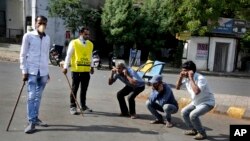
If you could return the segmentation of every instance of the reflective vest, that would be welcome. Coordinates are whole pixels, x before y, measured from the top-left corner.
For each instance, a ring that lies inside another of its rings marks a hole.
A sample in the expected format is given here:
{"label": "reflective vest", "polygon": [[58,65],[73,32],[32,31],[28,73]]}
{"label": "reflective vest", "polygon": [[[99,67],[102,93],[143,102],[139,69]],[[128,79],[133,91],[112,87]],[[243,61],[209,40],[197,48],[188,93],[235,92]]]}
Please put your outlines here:
{"label": "reflective vest", "polygon": [[71,58],[71,71],[74,72],[90,72],[91,68],[91,60],[92,56],[93,46],[92,42],[88,40],[86,40],[86,44],[84,45],[81,41],[80,39],[76,39],[72,41],[72,45],[74,49],[74,51]]}

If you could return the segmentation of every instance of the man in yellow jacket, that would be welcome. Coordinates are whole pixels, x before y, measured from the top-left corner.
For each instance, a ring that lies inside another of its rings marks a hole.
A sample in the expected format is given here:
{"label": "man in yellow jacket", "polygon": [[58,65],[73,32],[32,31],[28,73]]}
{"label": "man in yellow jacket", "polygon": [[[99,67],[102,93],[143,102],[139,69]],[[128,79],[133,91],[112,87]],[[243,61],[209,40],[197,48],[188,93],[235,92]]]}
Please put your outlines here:
{"label": "man in yellow jacket", "polygon": [[[72,90],[75,97],[76,99],[77,97],[77,92],[80,84],[81,82],[80,100],[80,104],[83,111],[92,112],[92,110],[86,106],[86,94],[89,83],[90,77],[90,73],[93,74],[94,72],[92,57],[93,48],[93,44],[92,42],[88,40],[90,32],[87,28],[83,28],[80,30],[80,34],[79,38],[75,39],[70,42],[65,60],[63,71],[64,74],[67,74],[67,69],[69,68],[69,64],[71,66],[72,78]],[[73,115],[77,114],[77,106],[74,98],[71,94],[70,97],[70,113]]]}

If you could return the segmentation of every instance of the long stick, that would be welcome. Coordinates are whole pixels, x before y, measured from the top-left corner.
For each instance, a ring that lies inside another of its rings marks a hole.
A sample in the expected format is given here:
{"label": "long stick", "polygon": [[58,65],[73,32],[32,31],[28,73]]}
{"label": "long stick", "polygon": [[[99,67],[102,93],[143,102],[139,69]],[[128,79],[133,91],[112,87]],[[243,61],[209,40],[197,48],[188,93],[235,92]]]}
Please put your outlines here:
{"label": "long stick", "polygon": [[71,95],[72,95],[74,99],[76,104],[77,104],[77,106],[80,110],[80,112],[82,116],[83,118],[84,116],[82,109],[81,109],[79,104],[74,94],[73,93],[72,86],[71,88],[70,82],[66,73],[65,76],[66,78],[71,91]]}
{"label": "long stick", "polygon": [[9,131],[9,128],[15,113],[16,109],[17,106],[21,95],[25,84],[25,81],[23,81],[23,85],[22,86],[19,94],[15,105],[10,119],[8,125],[6,129],[6,131]]}

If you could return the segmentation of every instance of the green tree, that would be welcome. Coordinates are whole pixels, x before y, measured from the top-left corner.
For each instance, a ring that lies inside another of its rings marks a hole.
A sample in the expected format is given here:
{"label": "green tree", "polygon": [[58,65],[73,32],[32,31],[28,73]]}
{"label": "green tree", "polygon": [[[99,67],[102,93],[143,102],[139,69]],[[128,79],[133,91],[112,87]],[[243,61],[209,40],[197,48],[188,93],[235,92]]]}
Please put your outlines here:
{"label": "green tree", "polygon": [[77,31],[79,31],[79,28],[83,26],[88,26],[95,23],[100,15],[97,9],[95,9],[91,8],[87,5],[86,0],[49,0],[49,12],[50,16],[53,16],[62,18],[64,21],[65,26],[70,29],[73,34]]}
{"label": "green tree", "polygon": [[144,35],[142,35],[144,39],[144,43],[146,46],[150,46],[150,51],[153,52],[157,51],[158,50],[165,45],[166,38],[165,36],[168,32],[169,31],[165,29],[167,28],[162,28],[162,26],[160,26],[161,22],[166,18],[168,18],[164,16],[168,16],[166,14],[161,7],[161,5],[164,0],[145,0],[141,8],[141,15],[140,15],[143,19],[141,29],[140,27],[140,32]]}
{"label": "green tree", "polygon": [[134,40],[134,30],[133,32],[132,27],[134,20],[132,19],[133,11],[132,4],[132,0],[106,0],[103,8],[103,12],[101,16],[101,26],[106,36],[106,40],[110,43],[114,45],[118,45],[123,44],[129,42],[133,42]]}
{"label": "green tree", "polygon": [[[220,17],[223,10],[223,6],[226,4],[224,0],[220,1],[216,0],[192,0],[194,1],[187,0],[183,0],[179,8],[178,9],[178,15],[182,16],[181,17],[182,25],[183,23],[184,27],[183,29],[189,31],[194,35],[206,35],[204,34],[208,32],[216,25],[217,25],[218,18]],[[208,23],[209,21],[209,25]]]}

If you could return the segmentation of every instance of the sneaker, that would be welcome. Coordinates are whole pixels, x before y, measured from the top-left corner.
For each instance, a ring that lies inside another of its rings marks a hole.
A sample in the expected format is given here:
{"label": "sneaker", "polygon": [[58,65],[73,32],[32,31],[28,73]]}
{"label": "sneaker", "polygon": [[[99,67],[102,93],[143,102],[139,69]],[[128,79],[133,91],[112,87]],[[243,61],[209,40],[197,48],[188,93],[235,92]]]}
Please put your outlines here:
{"label": "sneaker", "polygon": [[173,124],[172,123],[167,121],[166,123],[166,127],[171,128],[173,127]]}
{"label": "sneaker", "polygon": [[119,116],[124,117],[129,117],[131,115],[127,113],[120,113]]}
{"label": "sneaker", "polygon": [[85,112],[93,112],[93,110],[86,106],[85,107],[81,109]]}
{"label": "sneaker", "polygon": [[71,109],[70,107],[70,112],[72,115],[76,115],[77,114],[77,110],[76,107],[72,107]]}
{"label": "sneaker", "polygon": [[38,118],[37,119],[35,123],[36,126],[48,127],[48,124],[42,121]]}
{"label": "sneaker", "polygon": [[202,140],[207,138],[207,136],[205,132],[203,133],[199,133],[198,131],[198,135],[197,133],[194,137],[194,139],[198,140]]}
{"label": "sneaker", "polygon": [[187,130],[183,133],[186,135],[194,136],[197,135],[198,131],[197,133],[197,130],[193,129],[191,130]]}
{"label": "sneaker", "polygon": [[152,121],[151,120],[150,124],[164,124],[164,121],[163,120],[159,120],[157,119]]}
{"label": "sneaker", "polygon": [[27,127],[26,127],[24,131],[26,134],[30,134],[34,133],[36,129],[35,128],[35,124],[31,123],[29,123]]}
{"label": "sneaker", "polygon": [[138,115],[134,114],[129,117],[132,119],[136,119],[138,117],[136,116]]}

